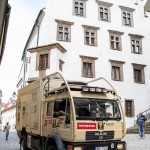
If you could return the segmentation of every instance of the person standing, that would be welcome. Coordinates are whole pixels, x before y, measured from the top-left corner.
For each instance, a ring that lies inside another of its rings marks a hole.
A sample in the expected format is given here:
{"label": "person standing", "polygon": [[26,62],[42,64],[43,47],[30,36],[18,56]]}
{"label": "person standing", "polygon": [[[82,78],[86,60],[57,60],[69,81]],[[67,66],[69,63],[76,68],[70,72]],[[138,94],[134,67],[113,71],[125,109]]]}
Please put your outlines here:
{"label": "person standing", "polygon": [[8,140],[8,139],[10,128],[9,122],[7,122],[7,123],[4,128],[4,129],[6,133],[6,140]]}
{"label": "person standing", "polygon": [[141,114],[143,113],[139,113],[137,120],[137,122],[139,130],[139,134],[140,138],[144,138],[145,137],[144,133],[144,129],[146,117]]}

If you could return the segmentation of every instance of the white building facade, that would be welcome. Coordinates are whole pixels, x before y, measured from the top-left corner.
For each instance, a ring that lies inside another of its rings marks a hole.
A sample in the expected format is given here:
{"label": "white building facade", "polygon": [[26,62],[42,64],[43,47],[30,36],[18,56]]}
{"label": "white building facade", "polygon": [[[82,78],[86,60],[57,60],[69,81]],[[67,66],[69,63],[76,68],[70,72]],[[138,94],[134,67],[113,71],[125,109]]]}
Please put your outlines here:
{"label": "white building facade", "polygon": [[122,1],[114,0],[115,1],[107,0],[62,0],[51,1],[47,0],[46,2],[45,9],[41,10],[37,18],[26,45],[23,54],[23,58],[24,66],[20,74],[20,78],[18,84],[18,88],[26,84],[24,81],[29,81],[52,73],[58,71],[60,71],[67,80],[75,80],[88,81],[95,78],[102,77],[106,78],[115,87],[122,99],[126,117],[127,127],[132,126],[138,113],[150,108],[150,81],[149,77],[150,73],[150,64],[149,60],[150,52],[149,48],[150,46],[150,14],[144,11],[146,0],[120,0]]}
{"label": "white building facade", "polygon": [[14,103],[9,102],[5,104],[4,103],[2,108],[1,115],[1,119],[2,123],[0,127],[1,127],[1,130],[4,130],[4,128],[7,122],[9,122],[10,127],[10,131],[15,131],[16,123],[16,101],[12,102]]}

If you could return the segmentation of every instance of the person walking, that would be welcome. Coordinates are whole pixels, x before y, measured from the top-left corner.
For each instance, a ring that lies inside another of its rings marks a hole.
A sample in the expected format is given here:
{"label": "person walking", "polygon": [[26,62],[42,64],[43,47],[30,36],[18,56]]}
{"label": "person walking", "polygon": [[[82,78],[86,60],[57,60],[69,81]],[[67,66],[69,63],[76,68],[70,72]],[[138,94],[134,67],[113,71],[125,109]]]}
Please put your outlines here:
{"label": "person walking", "polygon": [[4,128],[4,129],[6,133],[6,140],[8,140],[8,139],[10,128],[9,122],[7,122],[7,123]]}
{"label": "person walking", "polygon": [[140,138],[144,138],[145,136],[144,132],[145,122],[147,120],[145,116],[143,115],[141,114],[143,113],[139,113],[137,120],[138,127],[139,131],[139,134]]}

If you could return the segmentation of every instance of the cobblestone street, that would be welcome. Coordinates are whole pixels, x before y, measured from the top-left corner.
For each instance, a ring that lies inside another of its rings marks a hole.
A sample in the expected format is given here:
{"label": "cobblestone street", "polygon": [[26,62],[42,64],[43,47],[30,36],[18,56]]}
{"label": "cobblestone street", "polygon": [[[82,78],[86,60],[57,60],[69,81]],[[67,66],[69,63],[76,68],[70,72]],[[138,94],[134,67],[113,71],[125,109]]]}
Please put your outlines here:
{"label": "cobblestone street", "polygon": [[[145,136],[145,139],[139,139],[139,138],[138,134],[127,134],[123,140],[125,140],[127,143],[127,150],[150,150],[150,134]],[[0,132],[0,150],[19,150],[19,141],[17,136],[16,133],[13,133],[11,131],[7,142],[5,139],[5,132]]]}
{"label": "cobblestone street", "polygon": [[0,132],[0,150],[19,150],[19,142],[18,137],[16,133],[10,132],[7,142],[5,139],[5,132]]}
{"label": "cobblestone street", "polygon": [[122,139],[125,140],[127,143],[127,150],[150,150],[150,134],[144,136],[146,137],[143,139],[139,138],[138,134],[126,134],[125,138]]}

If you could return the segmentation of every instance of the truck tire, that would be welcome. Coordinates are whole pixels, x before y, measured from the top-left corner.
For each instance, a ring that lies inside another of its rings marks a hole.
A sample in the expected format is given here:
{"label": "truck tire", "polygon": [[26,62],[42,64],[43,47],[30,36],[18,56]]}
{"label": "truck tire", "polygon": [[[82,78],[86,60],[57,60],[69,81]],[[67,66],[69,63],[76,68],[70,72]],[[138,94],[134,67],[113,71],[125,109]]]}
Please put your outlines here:
{"label": "truck tire", "polygon": [[57,150],[57,148],[53,145],[49,145],[47,148],[47,150]]}
{"label": "truck tire", "polygon": [[20,150],[27,150],[27,141],[25,136],[22,136],[20,140],[21,140],[20,145]]}

